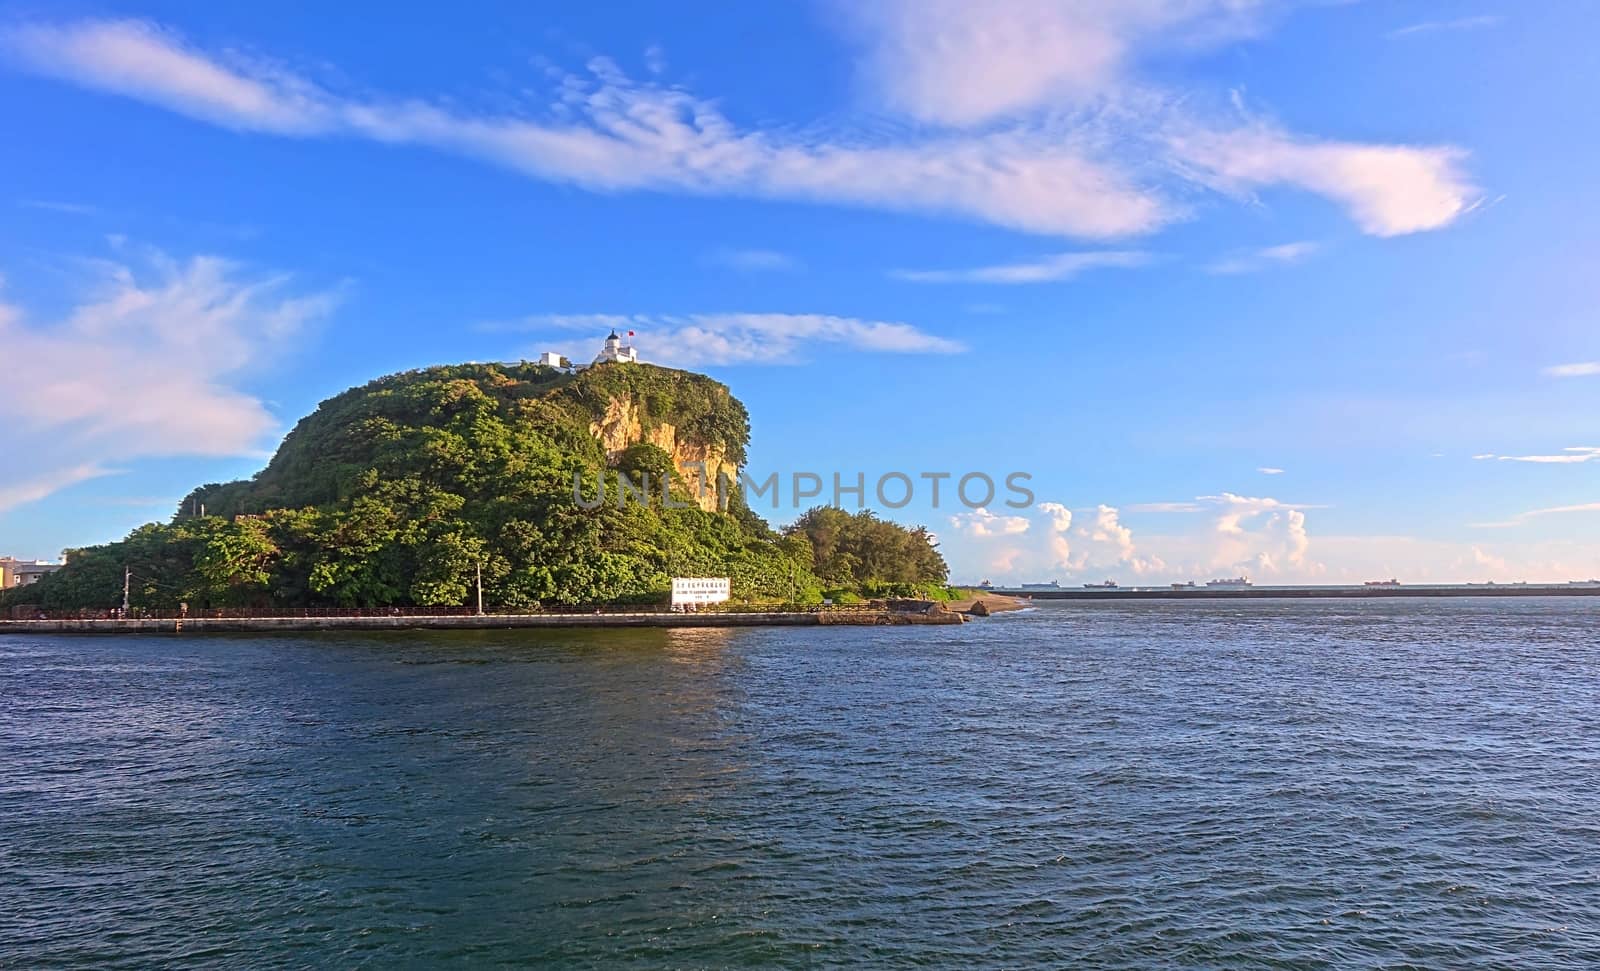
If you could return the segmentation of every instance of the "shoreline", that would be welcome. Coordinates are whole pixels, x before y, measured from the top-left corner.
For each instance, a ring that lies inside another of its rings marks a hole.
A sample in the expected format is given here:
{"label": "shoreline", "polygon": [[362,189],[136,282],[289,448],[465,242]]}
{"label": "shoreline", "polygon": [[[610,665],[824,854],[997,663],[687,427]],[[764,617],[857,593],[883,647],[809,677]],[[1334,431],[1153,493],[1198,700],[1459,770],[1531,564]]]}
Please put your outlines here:
{"label": "shoreline", "polygon": [[377,616],[223,617],[108,618],[100,619],[62,618],[0,621],[0,633],[68,634],[99,633],[150,633],[154,634],[296,632],[332,630],[382,631],[403,630],[461,630],[599,628],[661,628],[887,626],[961,625],[967,618],[951,610],[915,612],[885,609],[860,611],[675,612],[655,611],[626,612],[464,615],[458,614]]}

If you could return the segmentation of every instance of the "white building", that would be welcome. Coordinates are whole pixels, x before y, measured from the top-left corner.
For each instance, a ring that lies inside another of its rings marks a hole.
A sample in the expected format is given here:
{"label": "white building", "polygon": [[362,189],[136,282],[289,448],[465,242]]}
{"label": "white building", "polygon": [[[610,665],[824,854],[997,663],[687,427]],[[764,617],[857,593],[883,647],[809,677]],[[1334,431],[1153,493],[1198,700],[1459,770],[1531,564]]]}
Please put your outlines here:
{"label": "white building", "polygon": [[[593,361],[595,365],[611,362],[625,362],[636,363],[638,358],[636,349],[630,344],[625,344],[615,331],[611,331],[602,350]],[[633,336],[630,330],[629,337]]]}
{"label": "white building", "polygon": [[536,364],[557,368],[563,368],[567,366],[565,358],[558,353],[547,351],[540,354]]}

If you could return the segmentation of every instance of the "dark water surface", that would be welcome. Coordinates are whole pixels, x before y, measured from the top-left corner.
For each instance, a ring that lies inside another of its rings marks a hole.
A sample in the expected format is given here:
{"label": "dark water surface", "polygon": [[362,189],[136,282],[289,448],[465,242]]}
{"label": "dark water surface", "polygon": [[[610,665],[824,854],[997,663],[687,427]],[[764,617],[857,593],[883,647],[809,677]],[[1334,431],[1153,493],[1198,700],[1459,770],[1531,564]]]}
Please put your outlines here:
{"label": "dark water surface", "polygon": [[954,628],[455,633],[281,637],[0,637],[0,966],[479,966],[545,962],[573,966],[942,966],[1594,968],[1600,961],[1600,600],[1066,604]]}

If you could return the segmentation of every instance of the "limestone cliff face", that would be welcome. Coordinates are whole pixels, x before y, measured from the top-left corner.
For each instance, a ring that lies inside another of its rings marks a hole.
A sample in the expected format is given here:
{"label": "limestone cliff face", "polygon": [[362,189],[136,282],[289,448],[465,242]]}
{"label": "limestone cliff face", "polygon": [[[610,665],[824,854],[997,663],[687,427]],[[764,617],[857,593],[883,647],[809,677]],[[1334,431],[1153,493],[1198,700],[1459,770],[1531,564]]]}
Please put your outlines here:
{"label": "limestone cliff face", "polygon": [[676,425],[666,421],[656,421],[647,430],[641,407],[631,396],[611,396],[601,419],[590,424],[590,431],[600,443],[609,461],[614,463],[628,447],[643,442],[655,445],[670,455],[683,485],[692,495],[705,484],[700,494],[693,497],[704,511],[722,511],[726,503],[720,501],[716,486],[719,479],[736,484],[739,470],[722,446],[698,441],[680,434]]}

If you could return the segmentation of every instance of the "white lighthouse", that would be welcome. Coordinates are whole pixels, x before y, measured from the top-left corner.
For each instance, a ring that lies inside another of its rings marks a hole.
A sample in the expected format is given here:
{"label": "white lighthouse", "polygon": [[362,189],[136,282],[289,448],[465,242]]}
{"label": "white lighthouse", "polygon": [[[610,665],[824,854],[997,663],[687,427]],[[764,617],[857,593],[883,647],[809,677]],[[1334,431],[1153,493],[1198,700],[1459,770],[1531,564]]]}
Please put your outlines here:
{"label": "white lighthouse", "polygon": [[[625,362],[636,363],[638,359],[636,349],[630,344],[623,343],[623,339],[613,330],[606,340],[602,350],[593,361],[595,365],[611,362]],[[629,337],[633,337],[633,332],[629,331]]]}

